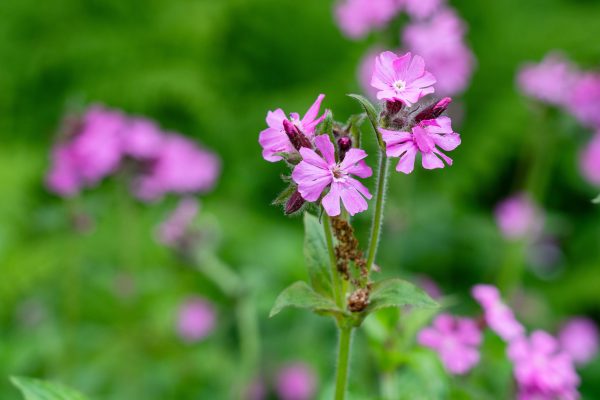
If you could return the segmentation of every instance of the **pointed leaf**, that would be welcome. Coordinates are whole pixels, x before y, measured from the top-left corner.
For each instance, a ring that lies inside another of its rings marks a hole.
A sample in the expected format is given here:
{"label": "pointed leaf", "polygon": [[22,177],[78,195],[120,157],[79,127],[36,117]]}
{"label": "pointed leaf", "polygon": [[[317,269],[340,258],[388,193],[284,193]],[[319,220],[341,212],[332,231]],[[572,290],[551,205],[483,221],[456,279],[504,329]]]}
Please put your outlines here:
{"label": "pointed leaf", "polygon": [[304,218],[305,231],[304,248],[304,254],[311,285],[315,291],[329,298],[333,298],[332,281],[330,270],[331,268],[323,227],[319,221],[318,218],[306,212]]}
{"label": "pointed leaf", "polygon": [[387,307],[397,307],[409,305],[414,307],[427,308],[435,308],[439,307],[438,303],[433,300],[426,292],[414,285],[406,281],[396,278],[391,278],[375,283],[370,296],[370,303],[367,309],[368,313]]}
{"label": "pointed leaf", "polygon": [[80,393],[72,389],[57,383],[24,377],[11,377],[11,382],[20,390],[23,395],[25,400],[86,400],[87,398]]}
{"label": "pointed leaf", "polygon": [[332,300],[323,296],[316,292],[305,282],[299,281],[286,288],[277,298],[269,316],[272,317],[279,313],[284,308],[289,307],[304,308],[309,309],[315,312],[326,313],[343,313]]}
{"label": "pointed leaf", "polygon": [[376,110],[369,100],[364,97],[360,95],[354,94],[347,95],[357,100],[362,106],[365,111],[375,133],[380,147],[383,150],[385,150],[385,145],[383,141],[382,137],[378,129],[378,115]]}

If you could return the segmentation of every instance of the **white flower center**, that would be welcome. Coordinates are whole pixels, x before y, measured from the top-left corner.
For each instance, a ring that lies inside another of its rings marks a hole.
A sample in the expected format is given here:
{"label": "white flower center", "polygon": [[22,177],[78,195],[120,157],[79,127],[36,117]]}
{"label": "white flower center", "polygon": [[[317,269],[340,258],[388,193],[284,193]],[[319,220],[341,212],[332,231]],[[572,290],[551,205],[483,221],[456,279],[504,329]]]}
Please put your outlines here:
{"label": "white flower center", "polygon": [[402,80],[397,80],[393,85],[396,90],[400,92],[405,90],[406,88],[406,82]]}

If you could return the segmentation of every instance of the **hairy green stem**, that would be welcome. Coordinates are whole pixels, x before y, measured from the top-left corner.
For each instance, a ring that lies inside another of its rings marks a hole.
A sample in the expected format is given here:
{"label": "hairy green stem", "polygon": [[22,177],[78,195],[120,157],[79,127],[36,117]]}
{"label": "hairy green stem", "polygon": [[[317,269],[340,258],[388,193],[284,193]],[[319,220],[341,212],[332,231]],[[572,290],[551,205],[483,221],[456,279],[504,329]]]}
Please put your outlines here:
{"label": "hairy green stem", "polygon": [[380,155],[378,175],[376,190],[376,198],[375,211],[373,217],[368,251],[367,266],[368,271],[370,271],[374,263],[377,251],[383,218],[384,200],[385,194],[387,187],[387,181],[388,159],[384,150],[380,150]]}
{"label": "hairy green stem", "polygon": [[331,228],[330,216],[324,215],[323,218],[323,227],[331,266],[332,280],[333,292],[336,303],[340,308],[344,309],[344,298],[343,283],[340,274],[337,270],[337,265],[333,241],[333,236]]}
{"label": "hairy green stem", "polygon": [[350,353],[352,336],[352,328],[341,327],[339,337],[339,345],[337,365],[337,371],[334,400],[344,400],[346,392],[348,378]]}

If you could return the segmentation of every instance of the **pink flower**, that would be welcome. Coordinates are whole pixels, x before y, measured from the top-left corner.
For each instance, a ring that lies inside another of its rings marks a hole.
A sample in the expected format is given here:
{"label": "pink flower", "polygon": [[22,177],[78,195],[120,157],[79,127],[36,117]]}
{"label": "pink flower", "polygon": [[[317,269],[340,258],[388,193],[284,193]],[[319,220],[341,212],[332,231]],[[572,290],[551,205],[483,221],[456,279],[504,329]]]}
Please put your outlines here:
{"label": "pink flower", "polygon": [[135,192],[140,199],[148,201],[156,200],[170,192],[181,194],[200,192],[205,192],[213,188],[220,171],[220,161],[217,156],[184,137],[176,134],[166,134],[163,139],[160,151],[155,157],[149,161],[147,171],[138,178],[135,184]]}
{"label": "pink flower", "polygon": [[575,317],[566,322],[561,329],[558,335],[561,349],[567,353],[575,363],[582,365],[586,364],[596,357],[599,347],[599,331],[595,322],[589,318],[581,317]]}
{"label": "pink flower", "polygon": [[491,285],[486,285],[480,284],[473,287],[471,292],[473,297],[479,302],[483,309],[485,320],[488,326],[505,341],[509,342],[523,335],[525,331],[523,326],[517,321],[512,310],[507,305],[502,302],[499,290],[495,287]]}
{"label": "pink flower", "polygon": [[600,108],[600,74],[596,73],[587,73],[579,77],[572,88],[568,106],[569,111],[584,125],[594,128],[600,128],[600,114],[598,111]]}
{"label": "pink flower", "polygon": [[418,336],[418,341],[421,345],[435,350],[438,354],[446,370],[453,374],[464,374],[477,365],[480,359],[479,349],[478,348],[482,340],[482,335],[474,320],[466,318],[454,317],[448,314],[440,314],[433,322],[433,326],[421,330]]}
{"label": "pink flower", "polygon": [[278,396],[282,400],[309,400],[314,398],[316,387],[316,376],[310,367],[302,363],[293,363],[281,369],[278,374],[276,388]]}
{"label": "pink flower", "polygon": [[560,351],[557,340],[544,331],[534,331],[529,338],[523,336],[516,339],[509,344],[508,351],[508,356],[514,364],[514,375],[519,387],[519,399],[549,399],[572,400],[580,398],[577,389],[579,379],[569,355]]}
{"label": "pink flower", "polygon": [[578,73],[573,65],[562,55],[558,53],[550,53],[538,64],[529,63],[522,67],[518,74],[518,84],[521,91],[526,95],[547,103],[555,105],[565,105],[568,101],[569,95],[572,88],[576,81]]}
{"label": "pink flower", "polygon": [[514,240],[526,238],[539,235],[543,227],[543,215],[526,193],[520,193],[508,198],[504,200],[496,207],[495,212],[496,222],[505,238]]}
{"label": "pink flower", "polygon": [[84,185],[81,178],[78,173],[77,162],[71,148],[66,143],[61,143],[53,148],[51,158],[51,166],[45,180],[47,188],[51,191],[61,196],[68,197],[76,195]]}
{"label": "pink flower", "polygon": [[106,109],[100,106],[93,106],[84,114],[82,122],[82,128],[69,144],[77,166],[77,172],[87,185],[94,185],[102,179],[116,171],[122,158],[122,150],[121,139],[127,121],[124,115],[117,111]]}
{"label": "pink flower", "polygon": [[380,128],[381,133],[386,145],[386,153],[388,157],[400,157],[396,170],[409,175],[413,170],[417,153],[421,153],[422,157],[422,166],[426,169],[444,168],[444,164],[441,159],[443,159],[448,165],[452,165],[452,160],[440,151],[438,147],[446,151],[454,150],[461,142],[460,135],[456,133],[452,130],[450,118],[444,116],[431,120],[426,120],[422,121],[412,128],[412,132],[394,131]]}
{"label": "pink flower", "polygon": [[137,159],[146,159],[155,157],[160,152],[163,141],[163,134],[158,126],[154,122],[144,118],[133,118],[130,121],[126,131],[123,135],[123,150],[125,154]]}
{"label": "pink flower", "polygon": [[216,323],[216,314],[213,305],[204,299],[199,297],[193,297],[186,300],[179,309],[177,325],[177,332],[182,339],[187,342],[196,342],[206,337],[214,330]]}
{"label": "pink flower", "polygon": [[174,247],[184,239],[193,220],[198,213],[199,205],[197,200],[191,197],[184,197],[179,202],[176,209],[172,212],[166,220],[159,225],[157,232],[158,241],[168,247]]}
{"label": "pink flower", "polygon": [[390,22],[400,9],[398,0],[342,0],[336,5],[335,14],[338,25],[344,34],[350,38],[357,39],[367,35],[371,30],[375,29],[382,28]]}
{"label": "pink flower", "polygon": [[418,19],[422,19],[427,18],[433,15],[443,4],[446,0],[402,0],[406,11],[411,17]]}
{"label": "pink flower", "polygon": [[400,57],[394,53],[389,51],[385,51],[378,56],[375,63],[375,67],[371,82],[371,85],[378,90],[377,97],[379,100],[400,101],[409,106],[416,102],[425,95],[433,93],[435,89],[431,86],[436,82],[436,78],[432,74],[425,70],[425,63],[422,57],[415,55],[413,58],[410,52]]}
{"label": "pink flower", "polygon": [[262,155],[264,159],[271,162],[276,162],[283,158],[276,153],[291,153],[297,150],[292,143],[285,130],[284,121],[291,122],[294,128],[298,130],[300,134],[312,141],[316,126],[324,119],[325,114],[318,117],[319,111],[324,95],[320,94],[301,120],[297,113],[291,113],[289,120],[282,109],[278,109],[274,111],[269,111],[266,118],[268,128],[262,131],[259,136],[259,142],[263,149]]}
{"label": "pink flower", "polygon": [[411,23],[404,30],[402,40],[407,48],[413,52],[419,54],[424,58],[428,69],[436,78],[435,88],[437,93],[443,95],[455,95],[464,91],[469,84],[474,65],[474,57],[471,51],[464,42],[464,36],[466,29],[464,23],[452,9],[444,9],[429,20]]}
{"label": "pink flower", "polygon": [[322,204],[328,216],[336,216],[340,214],[340,198],[346,210],[352,215],[367,209],[368,205],[364,198],[371,199],[371,194],[365,186],[349,175],[355,175],[361,178],[366,178],[372,176],[372,170],[362,160],[367,157],[367,153],[361,149],[351,148],[346,154],[342,162],[336,162],[334,147],[328,135],[319,135],[314,140],[316,147],[322,156],[318,155],[314,150],[307,148],[301,148],[300,153],[303,159],[294,169],[292,173],[292,178],[298,185],[298,190],[304,199],[311,202],[317,201],[325,189],[329,186],[329,192],[322,198]]}
{"label": "pink flower", "polygon": [[580,154],[579,159],[579,167],[582,175],[589,183],[596,186],[600,186],[600,130],[593,138]]}

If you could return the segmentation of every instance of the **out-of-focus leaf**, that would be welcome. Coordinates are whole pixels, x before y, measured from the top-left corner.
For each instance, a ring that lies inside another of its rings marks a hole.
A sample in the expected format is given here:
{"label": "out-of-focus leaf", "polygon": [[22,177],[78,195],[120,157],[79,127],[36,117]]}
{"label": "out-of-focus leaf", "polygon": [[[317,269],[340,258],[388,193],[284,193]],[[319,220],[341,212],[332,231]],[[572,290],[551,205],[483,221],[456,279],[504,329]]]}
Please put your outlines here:
{"label": "out-of-focus leaf", "polygon": [[304,248],[304,252],[305,260],[308,270],[311,285],[315,291],[332,299],[332,284],[330,270],[330,262],[323,228],[316,217],[308,213],[305,213],[304,220],[305,231]]}
{"label": "out-of-focus leaf", "polygon": [[287,307],[306,308],[318,313],[343,313],[332,300],[323,296],[316,292],[307,284],[304,282],[300,281],[293,284],[280,293],[275,302],[269,316],[272,317],[279,313],[283,309]]}
{"label": "out-of-focus leaf", "polygon": [[600,204],[600,195],[599,195],[591,201],[594,203],[595,204]]}
{"label": "out-of-focus leaf", "polygon": [[388,307],[398,307],[408,305],[415,307],[426,308],[435,308],[439,307],[438,303],[433,300],[426,292],[414,285],[406,281],[396,278],[392,278],[378,282],[373,285],[373,290],[370,297],[370,303],[366,311],[371,312]]}
{"label": "out-of-focus leaf", "polygon": [[365,111],[375,133],[380,147],[383,151],[385,149],[385,145],[378,129],[378,117],[377,112],[375,108],[369,100],[364,97],[360,95],[354,94],[349,94],[349,96],[357,100],[361,105]]}
{"label": "out-of-focus leaf", "polygon": [[87,398],[82,394],[72,389],[57,383],[51,382],[25,377],[11,377],[12,382],[21,392],[26,400],[87,400]]}

